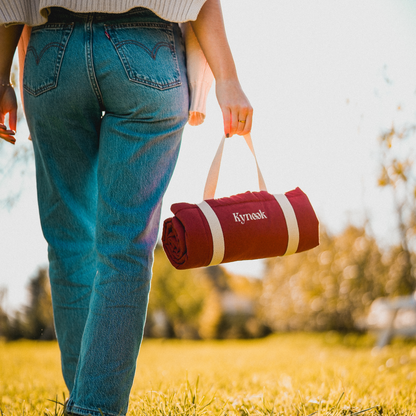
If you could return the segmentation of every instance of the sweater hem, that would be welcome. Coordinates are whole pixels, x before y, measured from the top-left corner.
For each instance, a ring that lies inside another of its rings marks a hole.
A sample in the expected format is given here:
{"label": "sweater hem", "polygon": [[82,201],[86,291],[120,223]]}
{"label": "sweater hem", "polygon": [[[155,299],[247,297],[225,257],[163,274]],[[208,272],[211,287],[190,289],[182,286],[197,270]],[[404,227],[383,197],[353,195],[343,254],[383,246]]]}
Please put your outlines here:
{"label": "sweater hem", "polygon": [[[10,4],[5,7],[0,14],[0,24],[4,24],[8,26],[16,24],[26,24],[29,26],[38,26],[46,23],[51,7],[61,7],[73,12],[84,13],[112,13],[117,14],[127,12],[137,7],[143,7],[148,9],[155,13],[158,17],[168,21],[178,23],[196,20],[199,12],[206,0],[177,0],[170,4],[160,0],[120,0],[116,2],[112,2],[109,9],[108,2],[77,0],[57,0],[53,1],[39,0],[38,7],[36,5],[28,10],[23,10]],[[0,0],[0,6],[3,2]]]}

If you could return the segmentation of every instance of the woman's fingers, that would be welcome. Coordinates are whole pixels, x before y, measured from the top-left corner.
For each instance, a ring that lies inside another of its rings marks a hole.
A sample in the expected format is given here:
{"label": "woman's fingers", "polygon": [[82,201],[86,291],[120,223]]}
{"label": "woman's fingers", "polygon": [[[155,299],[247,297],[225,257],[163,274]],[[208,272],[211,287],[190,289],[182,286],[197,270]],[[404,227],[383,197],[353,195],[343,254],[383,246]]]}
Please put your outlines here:
{"label": "woman's fingers", "polygon": [[223,116],[224,132],[224,133],[226,137],[230,137],[232,136],[231,131],[232,131],[231,122],[232,118],[231,111],[227,108],[221,108]]}
{"label": "woman's fingers", "polygon": [[248,111],[242,112],[239,113],[237,119],[237,129],[236,134],[240,135],[244,135],[249,133],[251,131],[253,110],[249,109]]}
{"label": "woman's fingers", "polygon": [[16,140],[14,136],[15,132],[12,130],[7,129],[6,125],[0,124],[0,138],[12,144],[15,144]]}
{"label": "woman's fingers", "polygon": [[[14,90],[10,87],[7,87],[1,91],[0,100],[0,138],[10,143],[15,144],[16,140],[14,137],[17,123],[17,102]],[[5,120],[5,116],[8,114],[9,116],[9,128],[4,124]]]}
{"label": "woman's fingers", "polygon": [[253,110],[247,98],[242,90],[238,80],[232,80],[230,81],[217,81],[216,86],[217,97],[223,114],[224,124],[224,132],[228,138],[235,134],[244,135],[251,131]]}
{"label": "woman's fingers", "polygon": [[17,123],[17,109],[16,107],[9,111],[9,124],[10,130],[14,132],[16,131]]}
{"label": "woman's fingers", "polygon": [[224,122],[224,132],[227,137],[231,137],[235,134],[242,135],[248,134],[251,130],[252,126],[253,110],[249,104],[247,106],[241,107],[234,107],[233,109],[226,107],[222,109]]}
{"label": "woman's fingers", "polygon": [[232,117],[231,127],[230,131],[231,135],[237,134],[239,135],[243,135],[247,134],[251,131],[253,110],[248,102],[243,106],[237,107],[230,113],[232,114],[231,119]]}

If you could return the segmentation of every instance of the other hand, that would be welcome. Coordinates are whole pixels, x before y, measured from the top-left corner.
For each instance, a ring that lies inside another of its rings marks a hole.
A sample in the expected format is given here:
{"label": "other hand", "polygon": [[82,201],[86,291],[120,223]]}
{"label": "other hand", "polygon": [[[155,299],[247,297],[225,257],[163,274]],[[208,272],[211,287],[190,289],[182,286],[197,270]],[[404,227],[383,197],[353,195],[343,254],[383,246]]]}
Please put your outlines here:
{"label": "other hand", "polygon": [[[15,144],[16,140],[14,136],[15,135],[17,120],[17,103],[16,96],[14,90],[11,86],[6,86],[4,87],[0,87],[0,138],[12,144]],[[9,129],[5,126],[4,121],[7,114],[9,114]]]}

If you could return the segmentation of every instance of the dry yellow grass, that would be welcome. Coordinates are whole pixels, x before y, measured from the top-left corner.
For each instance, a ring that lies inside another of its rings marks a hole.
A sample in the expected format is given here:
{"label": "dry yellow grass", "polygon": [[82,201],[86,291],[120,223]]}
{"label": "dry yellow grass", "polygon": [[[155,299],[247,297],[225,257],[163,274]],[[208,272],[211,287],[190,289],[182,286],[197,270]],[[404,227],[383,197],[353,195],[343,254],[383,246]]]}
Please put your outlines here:
{"label": "dry yellow grass", "polygon": [[[130,415],[177,415],[182,414],[249,415],[278,414],[293,415],[326,414],[330,415],[353,414],[362,411],[366,415],[416,415],[416,344],[400,342],[376,352],[369,337],[342,336],[335,334],[281,334],[260,340],[246,341],[205,341],[145,340],[140,354],[137,372],[131,396]],[[0,344],[0,408],[5,416],[26,416],[61,413],[61,407],[50,401],[56,398],[61,402],[66,391],[60,371],[59,352],[56,343],[26,342]]]}

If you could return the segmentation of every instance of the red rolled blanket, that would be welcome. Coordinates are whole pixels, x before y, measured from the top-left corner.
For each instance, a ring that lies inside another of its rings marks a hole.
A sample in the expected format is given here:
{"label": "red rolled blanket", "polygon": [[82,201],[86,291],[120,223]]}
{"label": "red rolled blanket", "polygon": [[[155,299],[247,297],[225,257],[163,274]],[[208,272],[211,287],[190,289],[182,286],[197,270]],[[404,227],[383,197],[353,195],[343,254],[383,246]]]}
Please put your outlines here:
{"label": "red rolled blanket", "polygon": [[[278,197],[285,197],[293,209],[292,213],[285,213],[286,207],[282,207],[275,196],[264,191],[258,192],[248,192],[229,197],[204,201],[212,210],[218,219],[222,231],[212,232],[210,224],[199,204],[178,203],[172,205],[171,209],[175,216],[164,221],[162,241],[164,249],[172,265],[178,269],[187,269],[241,260],[246,260],[280,256],[304,251],[319,245],[319,226],[317,218],[307,196],[298,188]],[[223,258],[212,261],[214,257],[215,244],[222,244],[214,239],[221,239],[221,232],[223,237]],[[292,222],[292,229],[288,226],[288,222]],[[296,226],[299,231],[296,237]]]}
{"label": "red rolled blanket", "polygon": [[[174,217],[166,219],[163,226],[162,243],[167,256],[173,266],[178,269],[187,269],[229,262],[287,255],[311,249],[319,244],[319,222],[306,194],[297,188],[284,194],[273,195],[267,192],[259,167],[258,168],[260,192],[248,192],[220,199],[206,198],[214,195],[218,176],[221,157],[214,162],[209,174],[203,202],[199,204],[177,203],[171,206]],[[251,139],[245,137],[254,156]]]}

